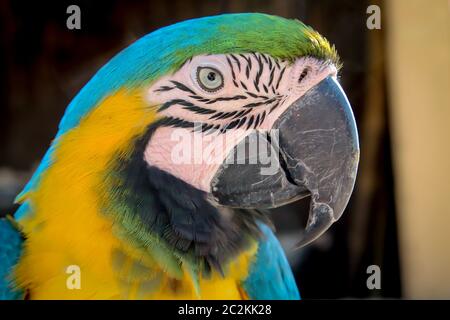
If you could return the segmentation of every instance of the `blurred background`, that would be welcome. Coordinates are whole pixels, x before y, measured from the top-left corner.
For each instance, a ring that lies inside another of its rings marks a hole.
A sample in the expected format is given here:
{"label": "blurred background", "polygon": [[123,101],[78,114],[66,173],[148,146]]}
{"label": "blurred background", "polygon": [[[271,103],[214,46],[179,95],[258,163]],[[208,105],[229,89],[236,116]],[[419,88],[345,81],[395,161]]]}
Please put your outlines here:
{"label": "blurred background", "polygon": [[[449,75],[450,67],[449,0],[360,0],[256,0],[208,1],[204,0],[90,1],[42,1],[0,0],[0,215],[13,214],[16,209],[12,201],[32,173],[56,132],[58,123],[68,103],[101,66],[119,51],[140,37],[160,27],[190,18],[234,12],[261,12],[299,19],[315,28],[335,45],[344,63],[340,80],[353,107],[359,129],[361,149],[360,167],[354,193],[342,218],[322,237],[310,246],[297,251],[291,250],[305,222],[307,209],[304,201],[278,209],[280,214],[274,215],[277,233],[286,249],[303,298],[450,298],[450,90]],[[77,4],[81,10],[81,30],[67,30],[67,6]],[[366,26],[368,5],[378,5],[381,13],[381,29],[370,30]],[[378,265],[381,271],[381,289],[369,290],[366,283],[368,276],[367,267]]]}

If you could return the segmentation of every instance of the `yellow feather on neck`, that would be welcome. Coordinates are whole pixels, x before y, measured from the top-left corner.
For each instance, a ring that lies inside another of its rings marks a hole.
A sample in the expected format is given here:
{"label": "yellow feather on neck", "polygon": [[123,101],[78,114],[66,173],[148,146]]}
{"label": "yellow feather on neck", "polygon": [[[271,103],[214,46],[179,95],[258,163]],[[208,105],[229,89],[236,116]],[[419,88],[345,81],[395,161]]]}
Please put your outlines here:
{"label": "yellow feather on neck", "polygon": [[[31,299],[142,299],[146,298],[163,299],[227,298],[236,299],[242,298],[238,282],[246,277],[249,264],[256,251],[256,245],[243,253],[233,262],[226,278],[214,273],[210,279],[200,279],[200,294],[196,294],[192,280],[186,271],[181,281],[173,279],[163,272],[164,268],[155,264],[150,255],[119,240],[113,233],[113,222],[101,214],[100,197],[107,190],[103,180],[104,173],[118,152],[130,152],[131,141],[144,133],[147,127],[157,119],[156,108],[146,106],[142,100],[142,91],[122,89],[106,98],[83,119],[78,126],[58,138],[50,167],[42,174],[39,185],[25,196],[33,212],[20,222],[26,239],[23,255],[16,269],[16,281],[20,287],[27,289]],[[80,267],[81,289],[69,289],[67,285],[68,277],[67,268],[73,265]]]}

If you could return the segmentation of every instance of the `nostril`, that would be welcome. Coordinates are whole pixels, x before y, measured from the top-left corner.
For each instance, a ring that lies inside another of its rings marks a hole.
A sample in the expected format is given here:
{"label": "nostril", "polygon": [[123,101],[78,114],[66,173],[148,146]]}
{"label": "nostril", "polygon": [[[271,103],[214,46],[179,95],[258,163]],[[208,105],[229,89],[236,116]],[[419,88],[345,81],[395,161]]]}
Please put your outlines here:
{"label": "nostril", "polygon": [[308,67],[306,67],[306,69],[305,67],[299,77],[298,81],[299,83],[304,80],[304,79],[308,74],[310,72],[310,68]]}

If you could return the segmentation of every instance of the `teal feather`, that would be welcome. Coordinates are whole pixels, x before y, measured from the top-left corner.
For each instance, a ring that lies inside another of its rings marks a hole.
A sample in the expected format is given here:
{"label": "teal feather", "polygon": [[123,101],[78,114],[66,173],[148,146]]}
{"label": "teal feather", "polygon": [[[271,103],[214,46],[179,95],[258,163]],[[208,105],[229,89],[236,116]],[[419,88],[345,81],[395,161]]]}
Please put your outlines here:
{"label": "teal feather", "polygon": [[270,228],[264,224],[260,224],[260,228],[264,236],[260,241],[257,253],[255,260],[250,267],[249,275],[243,283],[243,287],[250,299],[263,300],[300,300],[300,295],[294,277],[282,247]]}
{"label": "teal feather", "polygon": [[23,298],[23,292],[15,288],[12,277],[12,272],[14,267],[17,263],[21,255],[23,239],[21,234],[9,220],[5,219],[0,219],[0,300],[15,300]]}

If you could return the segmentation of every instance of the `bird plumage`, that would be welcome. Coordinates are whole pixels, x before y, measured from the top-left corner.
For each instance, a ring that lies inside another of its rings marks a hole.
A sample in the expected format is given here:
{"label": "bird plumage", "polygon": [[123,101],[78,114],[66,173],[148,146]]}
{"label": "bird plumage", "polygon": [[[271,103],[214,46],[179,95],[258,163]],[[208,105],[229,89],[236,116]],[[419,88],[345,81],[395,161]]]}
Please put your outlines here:
{"label": "bird plumage", "polygon": [[24,298],[24,291],[17,288],[14,282],[13,270],[19,259],[21,254],[23,242],[23,238],[19,230],[10,217],[0,219],[0,300],[12,300]]}
{"label": "bird plumage", "polygon": [[[162,105],[146,105],[144,90],[163,76],[173,74],[192,58],[200,55],[254,53],[266,54],[278,61],[292,62],[299,57],[311,57],[330,61],[338,67],[339,61],[335,51],[323,37],[300,22],[261,14],[233,14],[189,20],[156,31],[142,38],[111,59],[86,85],[69,105],[59,127],[57,135],[32,178],[17,199],[21,206],[15,216],[26,239],[22,249],[21,236],[1,219],[0,237],[8,237],[9,246],[0,246],[0,254],[9,255],[0,265],[0,290],[5,298],[17,298],[3,275],[9,274],[12,278],[12,286],[27,292],[30,298],[98,298],[102,299],[141,298],[171,299],[176,298],[206,298],[299,299],[299,293],[282,248],[268,226],[266,217],[254,210],[226,209],[212,205],[206,193],[167,173],[145,164],[142,155],[152,134],[152,127],[164,120],[159,112]],[[68,289],[66,268],[72,265],[80,266],[81,273],[81,289]],[[206,108],[191,107],[190,111],[205,114]]]}

